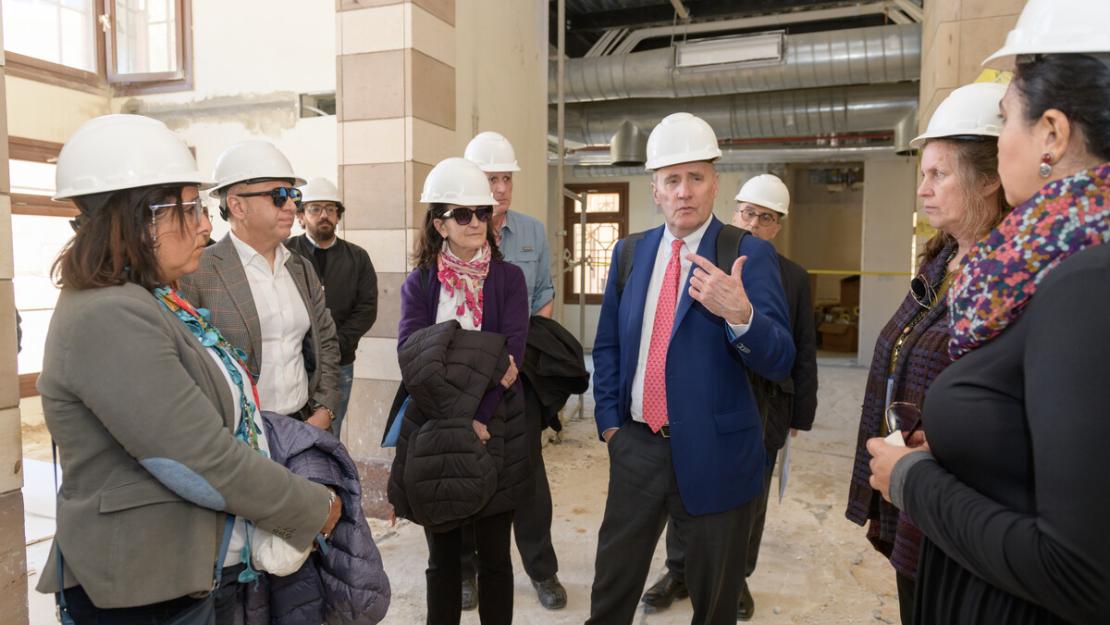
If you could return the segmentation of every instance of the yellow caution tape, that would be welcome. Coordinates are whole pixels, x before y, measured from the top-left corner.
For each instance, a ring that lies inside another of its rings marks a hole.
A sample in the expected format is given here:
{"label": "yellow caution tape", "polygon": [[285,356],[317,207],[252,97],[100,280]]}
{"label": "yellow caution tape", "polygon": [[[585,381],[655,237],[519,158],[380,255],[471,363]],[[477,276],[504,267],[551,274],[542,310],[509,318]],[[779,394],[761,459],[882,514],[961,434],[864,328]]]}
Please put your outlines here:
{"label": "yellow caution tape", "polygon": [[909,277],[913,274],[909,272],[878,271],[842,270],[828,269],[817,269],[813,270],[807,270],[808,274],[821,275],[872,276],[884,276]]}
{"label": "yellow caution tape", "polygon": [[976,79],[974,82],[979,83],[997,83],[1007,85],[1010,83],[1013,75],[1011,71],[1003,71],[988,69],[982,72]]}

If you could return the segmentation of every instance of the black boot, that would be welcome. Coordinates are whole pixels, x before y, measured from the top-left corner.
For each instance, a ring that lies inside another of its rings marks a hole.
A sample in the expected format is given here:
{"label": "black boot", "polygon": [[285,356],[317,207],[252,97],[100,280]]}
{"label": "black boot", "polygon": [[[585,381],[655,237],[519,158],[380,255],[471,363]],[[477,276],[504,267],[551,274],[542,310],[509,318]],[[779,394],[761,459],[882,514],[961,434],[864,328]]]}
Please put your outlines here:
{"label": "black boot", "polygon": [[662,611],[670,607],[674,600],[688,597],[688,592],[684,582],[668,571],[652,586],[643,594],[642,601],[645,605],[645,613],[653,613]]}
{"label": "black boot", "polygon": [[564,608],[567,603],[567,594],[565,589],[559,581],[556,575],[541,581],[531,580],[532,584],[537,592],[540,604],[545,608],[551,610],[556,610]]}
{"label": "black boot", "polygon": [[754,600],[749,590],[746,581],[741,586],[737,609],[737,621],[748,621],[752,619],[754,614]]}
{"label": "black boot", "polygon": [[476,609],[478,605],[478,592],[475,578],[471,577],[467,577],[462,580],[461,588],[462,610],[467,611]]}

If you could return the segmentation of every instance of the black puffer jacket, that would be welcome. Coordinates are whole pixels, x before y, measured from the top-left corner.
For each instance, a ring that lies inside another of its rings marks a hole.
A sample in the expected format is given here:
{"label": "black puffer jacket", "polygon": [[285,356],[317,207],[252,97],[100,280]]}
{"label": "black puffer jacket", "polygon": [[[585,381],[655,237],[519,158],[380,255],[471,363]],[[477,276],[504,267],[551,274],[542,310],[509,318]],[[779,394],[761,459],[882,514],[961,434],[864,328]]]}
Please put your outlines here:
{"label": "black puffer jacket", "polygon": [[508,389],[488,426],[491,438],[484,446],[478,439],[471,423],[485,391],[500,381],[509,365],[504,336],[494,333],[462,330],[457,321],[446,321],[420,330],[409,336],[399,353],[403,383],[411,398],[404,415],[388,486],[388,498],[398,516],[409,519],[433,531],[448,531],[467,521],[512,510],[531,488],[532,459],[529,453],[527,429],[519,383]]}

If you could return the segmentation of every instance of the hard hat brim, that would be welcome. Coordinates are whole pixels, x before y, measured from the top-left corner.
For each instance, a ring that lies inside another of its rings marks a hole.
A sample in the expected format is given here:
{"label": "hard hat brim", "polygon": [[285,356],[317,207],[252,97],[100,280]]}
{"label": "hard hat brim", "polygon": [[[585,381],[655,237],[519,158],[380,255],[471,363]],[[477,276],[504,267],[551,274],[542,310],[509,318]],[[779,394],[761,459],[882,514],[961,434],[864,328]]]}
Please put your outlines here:
{"label": "hard hat brim", "polygon": [[239,184],[246,183],[253,181],[252,183],[260,182],[264,182],[272,180],[292,180],[292,186],[299,187],[307,184],[305,179],[298,177],[292,177],[276,176],[274,177],[260,177],[226,182],[215,186],[209,190],[209,196],[214,199],[218,199],[220,190]]}
{"label": "hard hat brim", "polygon": [[481,170],[486,173],[511,172],[518,172],[522,170],[517,163],[511,163],[489,164],[476,163]]}
{"label": "hard hat brim", "polygon": [[144,184],[138,185],[123,183],[92,186],[85,188],[68,188],[57,190],[51,198],[56,201],[68,200],[77,197],[134,189],[159,186],[198,186],[202,191],[213,185],[213,181],[207,179],[198,172],[194,175],[188,175],[166,176],[164,180],[155,179]]}

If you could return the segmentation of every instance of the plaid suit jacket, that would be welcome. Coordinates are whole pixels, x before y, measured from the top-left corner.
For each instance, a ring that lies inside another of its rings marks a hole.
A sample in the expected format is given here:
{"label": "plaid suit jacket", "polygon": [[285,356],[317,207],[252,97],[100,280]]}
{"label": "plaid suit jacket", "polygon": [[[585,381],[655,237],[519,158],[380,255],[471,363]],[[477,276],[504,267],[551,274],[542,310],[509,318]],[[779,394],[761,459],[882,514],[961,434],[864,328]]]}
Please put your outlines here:
{"label": "plaid suit jacket", "polygon": [[[197,271],[180,279],[179,291],[190,303],[209,310],[211,323],[216,326],[228,341],[246,353],[248,367],[256,382],[261,371],[262,350],[260,321],[246,274],[230,236],[226,235],[223,239],[205,250]],[[334,321],[326,306],[324,292],[316,273],[304,258],[296,253],[290,253],[285,265],[293,280],[308,312],[311,326],[303,346],[305,368],[309,375],[309,398],[333,410],[338,406],[339,360],[340,356]]]}

